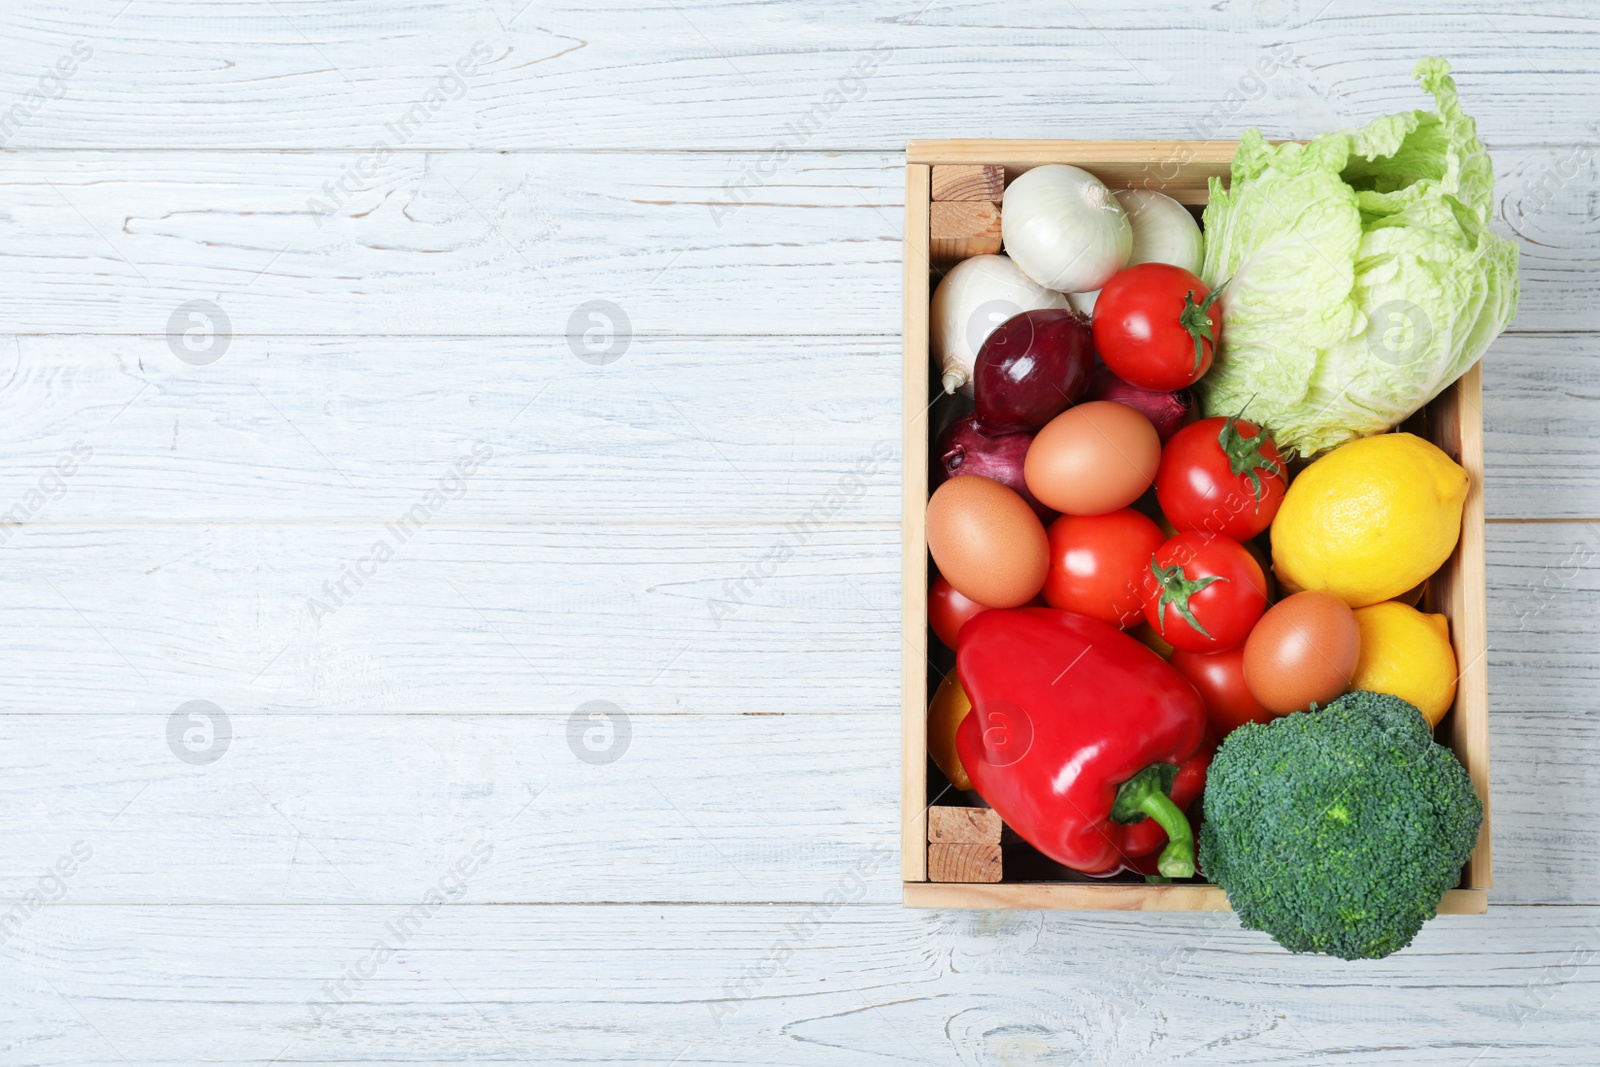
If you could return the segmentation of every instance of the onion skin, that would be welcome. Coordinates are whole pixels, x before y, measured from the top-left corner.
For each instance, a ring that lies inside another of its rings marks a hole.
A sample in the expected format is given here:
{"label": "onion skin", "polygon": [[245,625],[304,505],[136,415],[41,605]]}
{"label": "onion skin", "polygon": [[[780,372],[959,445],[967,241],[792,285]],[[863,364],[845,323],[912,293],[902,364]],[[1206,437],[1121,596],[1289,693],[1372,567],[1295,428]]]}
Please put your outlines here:
{"label": "onion skin", "polygon": [[1132,249],[1132,228],[1121,204],[1095,175],[1067,164],[1045,164],[1031,168],[1013,180],[1004,193],[1002,207],[1002,241],[1007,253],[1025,275],[1048,289],[1064,292],[1086,292],[1099,289],[1126,265]]}
{"label": "onion skin", "polygon": [[1194,396],[1189,389],[1167,392],[1152,391],[1125,381],[1102,365],[1097,367],[1084,400],[1107,400],[1123,404],[1143,413],[1154,426],[1162,445],[1166,444],[1178,431],[1198,418],[1198,411]]}
{"label": "onion skin", "polygon": [[1035,432],[1082,397],[1089,387],[1096,360],[1089,320],[1073,310],[1032,310],[1013,317],[988,336],[979,350],[974,371],[975,413],[984,430],[989,434]]}
{"label": "onion skin", "polygon": [[1128,216],[1133,235],[1132,249],[1127,266],[1150,262],[1169,263],[1199,275],[1203,262],[1203,234],[1191,214],[1177,201],[1157,191],[1146,189],[1124,189],[1113,194]]}
{"label": "onion skin", "polygon": [[1027,277],[1006,255],[989,254],[970,257],[950,268],[933,293],[930,306],[930,348],[944,392],[971,395],[973,365],[979,348],[989,333],[1017,314],[1031,309],[1068,307],[1065,295],[1044,288]]}
{"label": "onion skin", "polygon": [[1031,433],[992,434],[985,432],[975,415],[968,415],[947,426],[935,442],[932,456],[931,489],[936,489],[951,478],[963,475],[980,475],[994,480],[1016,491],[1045,524],[1054,519],[1058,514],[1039,502],[1027,487],[1024,475],[1024,462],[1033,438]]}

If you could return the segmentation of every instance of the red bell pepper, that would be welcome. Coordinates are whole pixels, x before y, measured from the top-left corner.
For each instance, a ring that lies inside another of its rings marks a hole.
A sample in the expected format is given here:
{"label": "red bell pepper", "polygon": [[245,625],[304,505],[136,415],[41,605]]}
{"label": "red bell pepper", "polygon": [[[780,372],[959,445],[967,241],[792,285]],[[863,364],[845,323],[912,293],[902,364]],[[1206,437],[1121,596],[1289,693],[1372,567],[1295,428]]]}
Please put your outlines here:
{"label": "red bell pepper", "polygon": [[958,677],[974,708],[957,731],[958,754],[976,790],[1017,833],[1051,859],[1086,874],[1107,876],[1132,867],[1131,861],[1161,850],[1156,867],[1167,878],[1194,874],[1193,831],[1183,810],[1200,792],[1210,757],[1203,700],[1191,684],[1147,646],[1102,622],[1067,611],[1031,608],[987,610],[964,626],[957,660]]}

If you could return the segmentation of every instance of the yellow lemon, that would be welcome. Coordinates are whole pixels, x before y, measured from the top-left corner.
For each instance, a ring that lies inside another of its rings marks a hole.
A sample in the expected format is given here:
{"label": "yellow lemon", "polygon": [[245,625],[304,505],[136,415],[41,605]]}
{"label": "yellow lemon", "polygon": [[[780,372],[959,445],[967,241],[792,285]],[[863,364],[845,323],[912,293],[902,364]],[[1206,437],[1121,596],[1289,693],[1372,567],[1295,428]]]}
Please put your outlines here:
{"label": "yellow lemon", "polygon": [[1458,671],[1445,616],[1425,613],[1395,600],[1363,607],[1354,612],[1360,633],[1361,648],[1351,688],[1389,694],[1406,700],[1419,707],[1431,726],[1436,725],[1453,704]]}
{"label": "yellow lemon", "polygon": [[1465,471],[1434,444],[1409,433],[1392,433],[1354,440],[1311,463],[1291,484],[1270,530],[1275,574],[1290,591],[1313,589],[1330,591],[1355,608],[1398,597],[1428,578],[1448,559],[1458,540],[1469,480]]}

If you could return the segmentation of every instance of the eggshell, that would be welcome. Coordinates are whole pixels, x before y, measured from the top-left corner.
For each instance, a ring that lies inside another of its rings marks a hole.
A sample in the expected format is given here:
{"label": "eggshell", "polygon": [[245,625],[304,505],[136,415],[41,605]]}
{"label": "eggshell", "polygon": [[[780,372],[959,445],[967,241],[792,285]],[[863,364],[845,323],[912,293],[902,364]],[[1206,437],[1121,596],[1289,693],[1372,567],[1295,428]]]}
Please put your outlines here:
{"label": "eggshell", "polygon": [[998,482],[975,474],[952,479],[940,486],[929,500],[926,513],[926,537],[930,553],[943,576],[962,594],[980,603],[1001,609],[1027,604],[1041,590],[1048,572],[1048,537],[1036,514],[1017,492]]}
{"label": "eggshell", "polygon": [[1024,479],[1032,494],[1049,508],[1072,515],[1101,515],[1132,505],[1152,484],[1160,464],[1161,446],[1157,430],[1142,413],[1114,401],[1091,401],[1068,409],[1038,431],[1024,460]]}
{"label": "eggshell", "polygon": [[1305,591],[1287,597],[1268,610],[1257,623],[1244,645],[1244,675],[1247,688],[1264,707],[1278,715],[1307,710],[1313,702],[1323,706],[1348,690],[1360,652],[1360,631],[1353,612],[1341,598],[1323,591]]}

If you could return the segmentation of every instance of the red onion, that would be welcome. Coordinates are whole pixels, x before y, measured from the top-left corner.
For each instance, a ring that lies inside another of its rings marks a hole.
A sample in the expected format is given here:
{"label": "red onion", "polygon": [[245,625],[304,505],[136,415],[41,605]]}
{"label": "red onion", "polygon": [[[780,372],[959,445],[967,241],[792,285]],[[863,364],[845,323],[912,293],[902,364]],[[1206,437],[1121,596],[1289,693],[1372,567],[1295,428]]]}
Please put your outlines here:
{"label": "red onion", "polygon": [[989,433],[1035,432],[1082,397],[1089,385],[1095,357],[1090,320],[1071,309],[1030,310],[1009,318],[986,338],[978,351],[974,371],[974,393],[977,416]]}
{"label": "red onion", "polygon": [[1024,460],[1034,437],[1031,433],[987,434],[974,415],[968,415],[951,423],[935,440],[932,458],[932,488],[936,488],[952,477],[975,474],[990,478],[1015,490],[1047,525],[1058,514],[1040,503],[1027,488],[1023,474]]}
{"label": "red onion", "polygon": [[1192,392],[1187,389],[1170,392],[1152,391],[1125,381],[1103,366],[1097,366],[1085,400],[1108,400],[1123,404],[1144,414],[1154,426],[1163,445],[1184,426],[1195,420],[1198,414]]}

